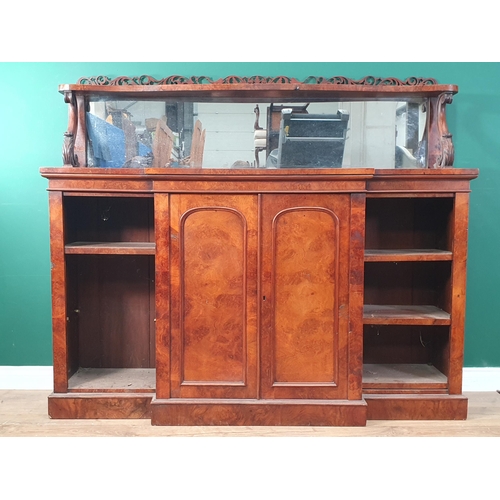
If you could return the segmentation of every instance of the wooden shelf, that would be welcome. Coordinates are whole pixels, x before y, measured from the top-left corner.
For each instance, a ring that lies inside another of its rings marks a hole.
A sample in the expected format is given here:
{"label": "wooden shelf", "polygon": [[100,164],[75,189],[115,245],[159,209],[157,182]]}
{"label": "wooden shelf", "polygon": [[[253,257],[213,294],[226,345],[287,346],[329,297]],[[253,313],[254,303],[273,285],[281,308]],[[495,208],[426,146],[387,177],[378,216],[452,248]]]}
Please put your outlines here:
{"label": "wooden shelf", "polygon": [[80,393],[88,392],[92,393],[99,392],[155,392],[156,380],[156,370],[153,368],[79,368],[77,372],[68,380],[68,392],[76,393]]}
{"label": "wooden shelf", "polygon": [[437,261],[450,261],[453,259],[453,255],[451,251],[440,250],[436,249],[367,249],[365,252],[365,262],[386,262]]}
{"label": "wooden shelf", "polygon": [[437,388],[446,388],[447,384],[447,377],[434,366],[426,364],[363,364],[363,388],[365,389],[390,387],[392,385],[396,385],[400,388],[423,388],[428,387]]}
{"label": "wooden shelf", "polygon": [[74,242],[65,245],[65,254],[104,255],[155,255],[155,242]]}
{"label": "wooden shelf", "polygon": [[363,324],[378,324],[389,325],[393,324],[416,325],[451,325],[450,314],[434,306],[424,305],[365,305],[363,313]]}

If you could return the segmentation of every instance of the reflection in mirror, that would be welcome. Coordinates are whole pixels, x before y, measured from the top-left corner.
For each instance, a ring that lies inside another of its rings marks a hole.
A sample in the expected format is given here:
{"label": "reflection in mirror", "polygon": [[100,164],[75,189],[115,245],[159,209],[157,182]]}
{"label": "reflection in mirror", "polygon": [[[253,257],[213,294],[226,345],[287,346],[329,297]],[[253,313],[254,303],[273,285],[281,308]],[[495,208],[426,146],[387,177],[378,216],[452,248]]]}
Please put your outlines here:
{"label": "reflection in mirror", "polygon": [[138,167],[171,168],[215,168],[219,169],[242,168],[422,168],[426,166],[426,127],[425,98],[405,101],[386,101],[250,103],[180,102],[164,102],[148,100],[126,101],[97,100],[90,103],[87,115],[88,165],[107,168]]}

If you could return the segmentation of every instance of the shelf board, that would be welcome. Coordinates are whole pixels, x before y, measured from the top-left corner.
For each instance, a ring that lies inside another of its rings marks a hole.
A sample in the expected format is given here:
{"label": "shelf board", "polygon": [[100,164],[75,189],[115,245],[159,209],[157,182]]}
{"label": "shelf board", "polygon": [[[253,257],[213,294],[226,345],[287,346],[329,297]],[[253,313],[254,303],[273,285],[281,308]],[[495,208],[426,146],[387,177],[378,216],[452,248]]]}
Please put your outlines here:
{"label": "shelf board", "polygon": [[314,142],[338,142],[345,141],[344,137],[320,137],[298,136],[287,136],[284,142],[309,142],[307,143]]}
{"label": "shelf board", "polygon": [[65,245],[65,253],[68,254],[104,255],[155,255],[155,242],[74,242],[69,244]]}
{"label": "shelf board", "polygon": [[434,366],[426,364],[364,364],[363,369],[363,389],[387,388],[396,385],[400,388],[423,388],[427,387],[438,388],[446,388],[447,384],[447,377]]}
{"label": "shelf board", "polygon": [[365,262],[394,262],[417,261],[450,261],[453,259],[453,255],[451,251],[435,249],[365,249]]}
{"label": "shelf board", "polygon": [[78,393],[79,392],[87,392],[91,393],[100,392],[154,392],[156,384],[156,370],[153,368],[79,368],[77,372],[68,380],[68,392]]}
{"label": "shelf board", "polygon": [[450,325],[451,321],[450,314],[434,306],[422,305],[365,305],[363,315],[363,323],[375,325],[378,324],[389,325],[393,324],[412,325]]}

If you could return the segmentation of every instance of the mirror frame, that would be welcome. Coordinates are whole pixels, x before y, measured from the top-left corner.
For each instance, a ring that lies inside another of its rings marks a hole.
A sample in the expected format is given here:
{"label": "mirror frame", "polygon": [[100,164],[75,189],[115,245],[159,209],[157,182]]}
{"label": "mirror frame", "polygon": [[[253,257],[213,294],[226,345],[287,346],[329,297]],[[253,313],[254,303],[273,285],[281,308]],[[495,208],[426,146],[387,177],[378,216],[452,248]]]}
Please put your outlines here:
{"label": "mirror frame", "polygon": [[432,78],[409,77],[405,80],[367,76],[358,80],[337,76],[329,78],[310,76],[302,81],[287,76],[269,77],[256,76],[248,77],[230,76],[216,80],[204,76],[196,77],[170,76],[159,80],[147,75],[135,77],[122,76],[112,79],[106,76],[81,77],[76,84],[59,85],[59,91],[68,105],[68,124],[63,143],[63,166],[87,167],[87,135],[85,115],[88,110],[90,97],[104,97],[122,100],[126,99],[159,100],[163,98],[196,100],[202,102],[260,102],[270,100],[305,102],[317,100],[345,101],[368,100],[400,100],[426,97],[428,103],[427,116],[424,135],[427,139],[427,159],[426,168],[448,168],[453,166],[454,156],[454,144],[446,122],[446,105],[451,103],[459,88],[455,85],[442,85]]}

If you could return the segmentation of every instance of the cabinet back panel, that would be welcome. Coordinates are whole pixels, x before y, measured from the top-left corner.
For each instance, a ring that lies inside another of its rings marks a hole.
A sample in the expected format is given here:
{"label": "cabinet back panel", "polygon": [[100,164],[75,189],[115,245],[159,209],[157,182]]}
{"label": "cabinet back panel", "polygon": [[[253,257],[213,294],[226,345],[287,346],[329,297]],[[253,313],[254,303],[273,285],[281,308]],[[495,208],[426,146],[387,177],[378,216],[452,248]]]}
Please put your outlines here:
{"label": "cabinet back panel", "polygon": [[[70,376],[74,374],[80,366],[79,361],[79,341],[78,322],[79,316],[78,291],[77,287],[70,284],[67,288],[66,299],[67,311],[66,309],[67,320],[66,324],[67,334],[68,369]],[[70,283],[74,283],[75,278],[78,274],[78,264],[77,259],[70,258],[66,260],[66,269],[67,277]]]}
{"label": "cabinet back panel", "polygon": [[442,361],[445,353],[449,331],[449,326],[418,326],[392,325],[388,326],[370,325],[364,325],[364,353],[363,360],[365,364],[418,363],[432,363],[444,373],[448,372]]}
{"label": "cabinet back panel", "polygon": [[78,366],[88,368],[154,368],[154,310],[151,306],[154,295],[154,276],[151,272],[153,257],[143,256],[68,256],[68,262],[74,261],[77,263],[68,267],[68,280],[69,288],[77,286],[78,358]]}
{"label": "cabinet back panel", "polygon": [[452,250],[448,237],[448,229],[453,203],[453,198],[368,198],[366,206],[366,248],[371,249],[431,249]]}
{"label": "cabinet back panel", "polygon": [[432,305],[449,312],[449,299],[447,291],[451,273],[451,262],[370,262],[365,264],[365,287],[364,292],[365,304],[390,305]]}

